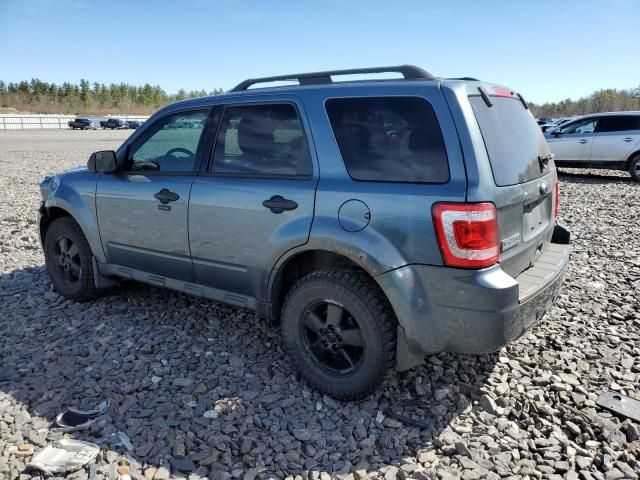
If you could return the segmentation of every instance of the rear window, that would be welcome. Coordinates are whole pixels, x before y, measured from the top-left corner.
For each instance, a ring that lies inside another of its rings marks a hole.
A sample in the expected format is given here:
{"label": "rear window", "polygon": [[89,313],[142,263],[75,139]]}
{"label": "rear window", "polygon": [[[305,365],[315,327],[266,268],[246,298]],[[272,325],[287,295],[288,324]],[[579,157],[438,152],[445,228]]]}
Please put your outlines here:
{"label": "rear window", "polygon": [[414,97],[361,97],[351,98],[330,99],[326,103],[326,110],[345,165],[352,179],[366,181],[426,183],[446,183],[449,179],[448,162],[442,134],[440,127],[431,104],[422,98]]}
{"label": "rear window", "polygon": [[505,186],[523,183],[539,178],[547,172],[541,169],[541,163],[537,157],[546,157],[550,153],[542,132],[533,117],[520,100],[506,97],[491,97],[492,106],[488,107],[481,96],[470,96],[469,99],[479,125],[490,161],[495,183],[499,186]]}

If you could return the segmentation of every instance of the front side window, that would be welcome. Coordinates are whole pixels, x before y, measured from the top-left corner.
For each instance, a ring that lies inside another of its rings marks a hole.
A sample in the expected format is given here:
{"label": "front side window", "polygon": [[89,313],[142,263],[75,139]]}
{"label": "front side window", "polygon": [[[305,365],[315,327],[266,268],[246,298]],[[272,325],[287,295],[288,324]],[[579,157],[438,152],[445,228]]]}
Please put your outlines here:
{"label": "front side window", "polygon": [[449,179],[448,161],[442,133],[433,108],[425,99],[414,97],[364,97],[331,99],[326,102],[326,109],[336,140],[349,175],[355,180],[390,182],[433,183],[446,183]]}
{"label": "front side window", "polygon": [[169,172],[189,172],[193,171],[198,146],[202,132],[205,126],[208,114],[208,110],[198,110],[178,113],[167,116],[159,120],[130,146],[127,170],[134,171]]}
{"label": "front side window", "polygon": [[598,119],[593,117],[592,119],[580,120],[565,126],[560,129],[560,133],[565,134],[587,134],[594,133]]}
{"label": "front side window", "polygon": [[619,116],[614,116],[603,118],[598,126],[598,132],[619,132],[640,130],[640,116],[628,115],[621,115]]}
{"label": "front side window", "polygon": [[213,165],[213,173],[233,174],[253,176],[309,176],[312,171],[310,152],[302,124],[296,108],[291,104],[266,104],[228,107],[225,111],[219,131],[214,152]]}

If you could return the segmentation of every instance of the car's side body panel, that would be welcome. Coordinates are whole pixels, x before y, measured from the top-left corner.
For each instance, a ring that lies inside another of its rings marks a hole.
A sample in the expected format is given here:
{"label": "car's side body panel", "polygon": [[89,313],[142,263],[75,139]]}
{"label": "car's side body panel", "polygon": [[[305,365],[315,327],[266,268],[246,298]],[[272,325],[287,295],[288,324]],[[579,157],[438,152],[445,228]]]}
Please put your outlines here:
{"label": "car's side body panel", "polygon": [[[272,268],[277,259],[293,248],[305,244],[308,240],[314,213],[315,189],[320,175],[311,131],[303,102],[297,95],[285,94],[263,94],[228,99],[219,103],[217,121],[222,117],[224,108],[258,105],[293,105],[297,111],[309,146],[312,171],[308,177],[286,177],[212,173],[213,152],[216,146],[211,145],[206,164],[195,181],[191,193],[189,216],[189,235],[192,259],[197,281],[203,285],[265,300],[265,286]],[[262,203],[277,195],[296,203],[295,209],[274,213]],[[209,135],[213,137],[214,125]]]}

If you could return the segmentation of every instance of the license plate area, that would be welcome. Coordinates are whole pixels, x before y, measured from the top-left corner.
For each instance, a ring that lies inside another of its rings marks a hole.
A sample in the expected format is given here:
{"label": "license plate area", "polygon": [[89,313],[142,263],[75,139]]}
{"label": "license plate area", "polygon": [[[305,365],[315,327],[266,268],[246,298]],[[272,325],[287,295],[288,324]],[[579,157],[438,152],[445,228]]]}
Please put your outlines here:
{"label": "license plate area", "polygon": [[526,241],[531,239],[537,236],[541,233],[546,230],[549,225],[551,217],[551,196],[548,195],[523,206],[523,239]]}

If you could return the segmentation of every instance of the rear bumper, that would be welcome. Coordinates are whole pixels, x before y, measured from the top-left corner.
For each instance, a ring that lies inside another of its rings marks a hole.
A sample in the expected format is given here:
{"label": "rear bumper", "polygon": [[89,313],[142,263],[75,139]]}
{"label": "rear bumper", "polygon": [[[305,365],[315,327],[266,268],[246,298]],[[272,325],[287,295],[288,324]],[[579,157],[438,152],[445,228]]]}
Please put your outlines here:
{"label": "rear bumper", "polygon": [[403,369],[420,362],[425,354],[445,351],[461,353],[484,353],[497,350],[509,342],[517,338],[541,319],[557,297],[568,265],[570,249],[568,242],[568,233],[563,227],[557,226],[558,233],[553,237],[564,243],[548,243],[534,265],[514,279],[501,269],[499,264],[482,270],[469,270],[422,265],[411,265],[377,276],[378,282],[388,297],[400,324],[398,352],[398,368]]}

